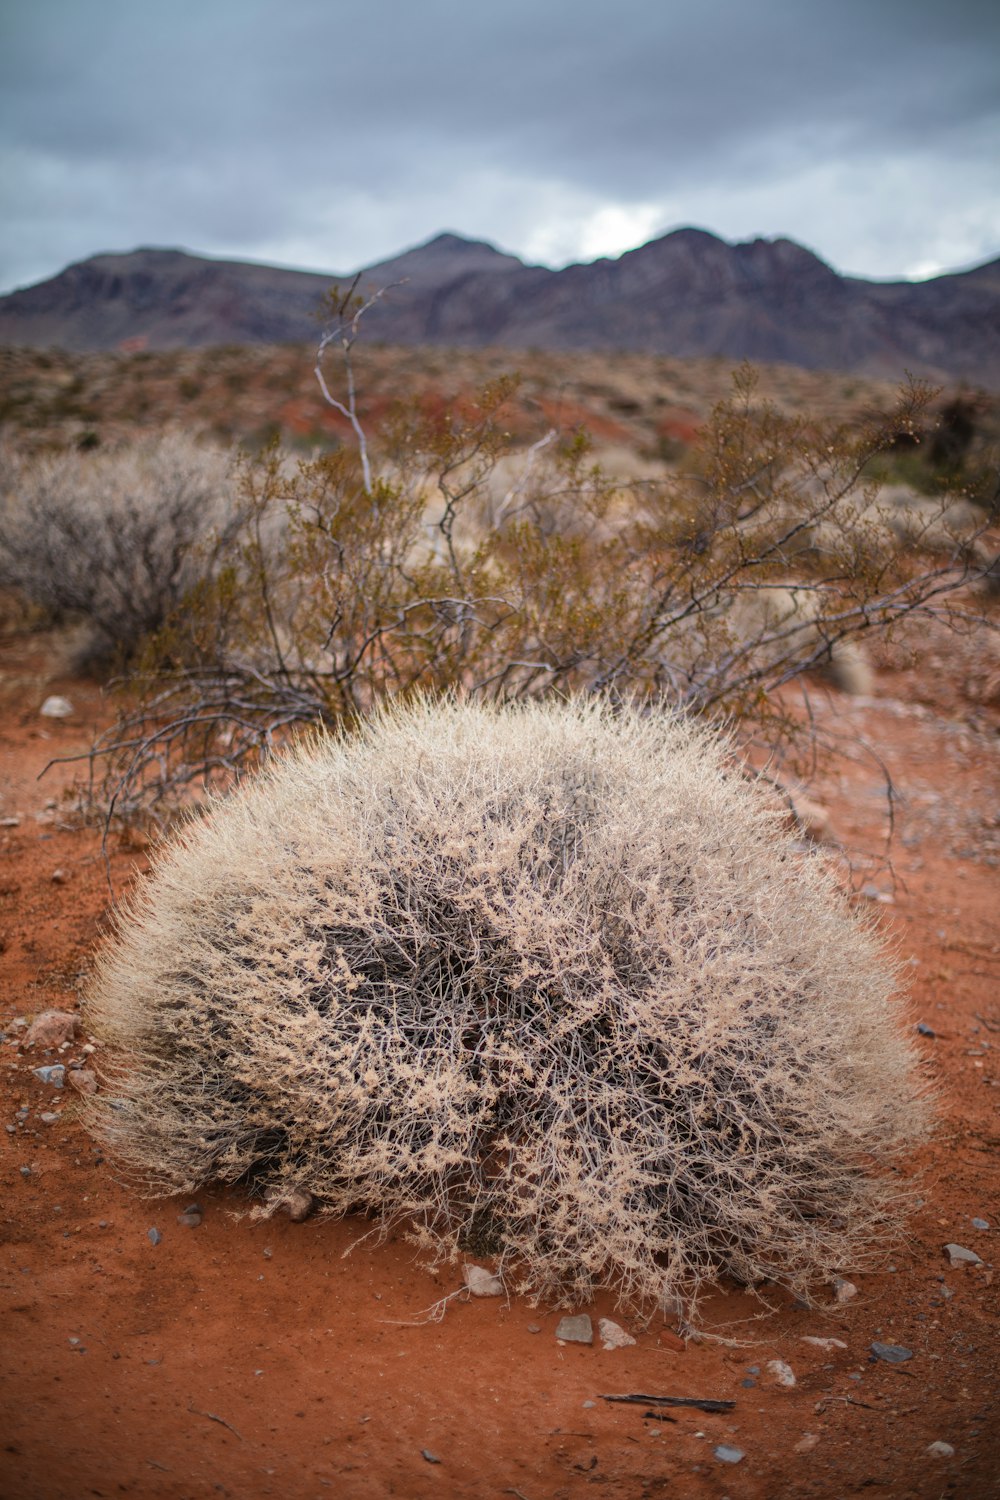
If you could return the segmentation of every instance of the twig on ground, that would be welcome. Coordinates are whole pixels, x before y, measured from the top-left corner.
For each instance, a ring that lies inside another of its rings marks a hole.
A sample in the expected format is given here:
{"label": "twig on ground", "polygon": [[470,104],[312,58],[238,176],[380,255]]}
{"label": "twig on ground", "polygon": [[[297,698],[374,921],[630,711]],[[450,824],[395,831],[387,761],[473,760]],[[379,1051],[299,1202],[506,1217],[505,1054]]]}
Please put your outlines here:
{"label": "twig on ground", "polygon": [[227,1420],[216,1414],[189,1406],[188,1410],[193,1414],[201,1416],[218,1424],[223,1426],[233,1433],[240,1441],[244,1441],[242,1436]]}

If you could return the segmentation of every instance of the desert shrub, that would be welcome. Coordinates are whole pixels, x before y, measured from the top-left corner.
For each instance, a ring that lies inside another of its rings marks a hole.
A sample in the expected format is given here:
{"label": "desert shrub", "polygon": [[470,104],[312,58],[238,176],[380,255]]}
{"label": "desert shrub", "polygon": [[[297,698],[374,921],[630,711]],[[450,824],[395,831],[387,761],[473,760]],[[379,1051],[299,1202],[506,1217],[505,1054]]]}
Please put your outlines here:
{"label": "desert shrub", "polygon": [[861,1260],[892,1222],[899,1198],[885,1163],[919,1137],[922,1121],[894,1011],[894,967],[869,927],[851,914],[821,862],[792,843],[758,783],[747,780],[718,737],[668,713],[606,708],[594,700],[500,708],[448,701],[385,710],[352,735],[314,737],[174,837],[120,919],[119,939],[102,955],[86,1020],[105,1044],[106,1085],[90,1104],[92,1128],[152,1191],[192,1191],[204,1181],[245,1184],[266,1215],[293,1188],[311,1192],[324,1214],[372,1213],[382,1228],[407,1220],[422,1243],[447,1256],[466,1246],[493,1252],[518,1288],[556,1302],[580,1301],[606,1286],[635,1306],[692,1309],[702,1285],[726,1274],[750,1285],[768,1277],[806,1295],[817,1279]]}
{"label": "desert shrub", "polygon": [[195,585],[213,577],[217,561],[242,524],[230,459],[222,452],[201,447],[178,433],[111,452],[66,452],[28,459],[9,449],[0,456],[0,587],[15,589],[28,604],[54,617],[79,616],[90,626],[89,654],[95,658],[133,659],[144,639],[163,626]]}
{"label": "desert shrub", "polygon": [[103,805],[122,813],[162,805],[193,781],[223,784],[258,762],[295,726],[354,724],[387,696],[445,688],[503,701],[578,691],[667,699],[686,712],[720,718],[783,754],[805,745],[816,718],[790,703],[790,683],[806,697],[815,674],[827,674],[849,689],[868,684],[865,642],[887,636],[904,619],[972,628],[977,616],[959,590],[988,569],[981,512],[942,504],[907,530],[864,477],[872,458],[915,427],[928,392],[904,389],[896,410],[849,431],[782,414],[758,399],[753,372],[743,369],[703,430],[700,449],[684,472],[655,483],[619,481],[600,471],[580,434],[545,434],[513,462],[504,411],[516,383],[502,380],[449,409],[404,402],[390,420],[366,433],[354,407],[353,374],[341,409],[354,427],[357,444],[294,466],[273,449],[243,466],[240,483],[245,522],[222,570],[195,594],[156,640],[129,682],[118,722],[97,747]]}

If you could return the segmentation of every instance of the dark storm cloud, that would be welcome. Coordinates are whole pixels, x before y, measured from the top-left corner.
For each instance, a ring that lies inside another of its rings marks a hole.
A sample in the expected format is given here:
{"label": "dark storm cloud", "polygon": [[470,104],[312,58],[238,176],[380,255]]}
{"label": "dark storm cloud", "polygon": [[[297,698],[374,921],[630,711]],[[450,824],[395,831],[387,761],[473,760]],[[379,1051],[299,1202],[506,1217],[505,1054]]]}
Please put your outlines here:
{"label": "dark storm cloud", "polygon": [[985,257],[1000,248],[998,199],[1000,7],[968,3],[748,0],[508,0],[502,8],[429,0],[419,6],[382,0],[351,8],[336,0],[176,0],[171,9],[130,0],[6,0],[0,13],[0,128],[7,229],[3,237],[0,285],[36,278],[92,251],[152,242],[341,269],[380,257],[446,226],[493,239],[525,256],[555,261],[618,250],[676,222],[697,222],[724,234],[785,233],[811,244],[841,266],[873,274],[906,273]]}

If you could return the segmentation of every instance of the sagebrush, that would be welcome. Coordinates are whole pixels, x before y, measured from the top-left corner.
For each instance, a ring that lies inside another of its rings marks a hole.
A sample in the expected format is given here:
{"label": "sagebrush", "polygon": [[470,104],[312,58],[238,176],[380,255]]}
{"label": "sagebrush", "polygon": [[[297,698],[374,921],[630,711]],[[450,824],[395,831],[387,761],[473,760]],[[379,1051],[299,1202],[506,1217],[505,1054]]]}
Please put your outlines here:
{"label": "sagebrush", "polygon": [[120,917],[118,938],[102,955],[87,1018],[104,1045],[105,1087],[89,1105],[93,1129],[151,1192],[189,1192],[206,1181],[243,1184],[264,1214],[294,1188],[313,1194],[323,1214],[370,1213],[383,1229],[405,1221],[437,1254],[494,1253],[510,1286],[556,1303],[582,1302],[604,1286],[632,1306],[692,1313],[700,1288],[726,1275],[750,1286],[772,1279],[805,1296],[833,1272],[861,1263],[897,1219],[900,1192],[887,1164],[919,1138],[924,1120],[898,1018],[895,967],[868,925],[852,915],[823,864],[784,833],[779,813],[718,737],[672,714],[579,701],[508,706],[426,701],[381,712],[351,735],[316,736],[175,836]]}
{"label": "sagebrush", "polygon": [[129,663],[149,636],[163,627],[195,590],[215,581],[220,557],[228,555],[245,522],[231,458],[222,451],[200,445],[176,432],[110,451],[68,451],[28,457],[7,446],[0,453],[0,587],[16,590],[27,602],[52,619],[79,618],[89,631],[84,653],[93,660]]}

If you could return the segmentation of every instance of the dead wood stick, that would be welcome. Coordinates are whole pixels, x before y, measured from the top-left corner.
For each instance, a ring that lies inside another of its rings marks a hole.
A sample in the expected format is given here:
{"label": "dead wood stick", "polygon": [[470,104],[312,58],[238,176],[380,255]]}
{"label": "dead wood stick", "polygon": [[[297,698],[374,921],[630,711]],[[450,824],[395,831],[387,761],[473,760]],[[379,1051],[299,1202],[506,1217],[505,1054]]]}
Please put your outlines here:
{"label": "dead wood stick", "polygon": [[601,1399],[610,1402],[694,1408],[707,1412],[728,1412],[735,1408],[736,1402],[729,1400],[674,1397],[637,1393],[618,1395],[602,1395]]}

